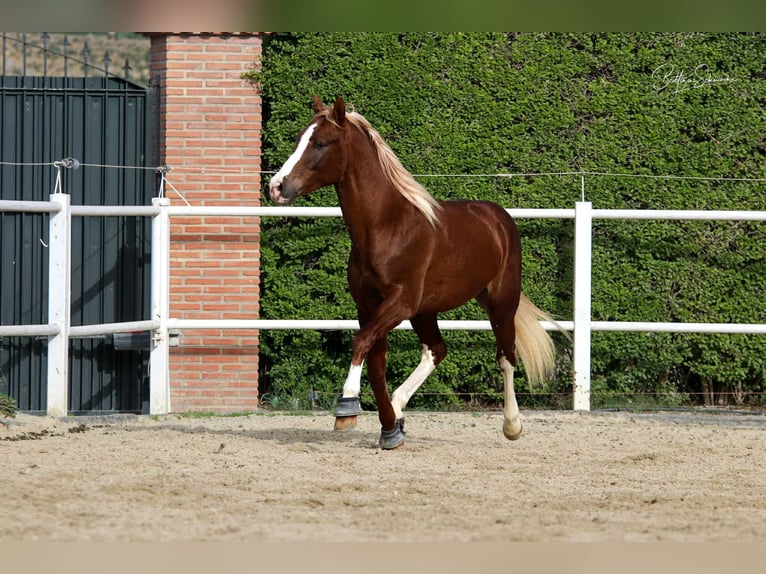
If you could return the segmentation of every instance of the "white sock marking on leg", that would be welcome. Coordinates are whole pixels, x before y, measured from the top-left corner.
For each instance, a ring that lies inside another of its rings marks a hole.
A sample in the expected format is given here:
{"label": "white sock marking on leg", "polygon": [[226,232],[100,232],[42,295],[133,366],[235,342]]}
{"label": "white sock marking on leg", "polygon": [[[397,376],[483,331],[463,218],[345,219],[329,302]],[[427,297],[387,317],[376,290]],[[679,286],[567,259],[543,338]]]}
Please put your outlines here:
{"label": "white sock marking on leg", "polygon": [[343,387],[342,398],[354,397],[359,397],[361,385],[362,365],[354,366],[356,365],[351,365],[348,375]]}
{"label": "white sock marking on leg", "polygon": [[514,367],[505,357],[501,357],[499,362],[504,380],[504,405],[503,412],[506,425],[513,429],[513,435],[521,431],[520,413],[515,395],[514,384]]}
{"label": "white sock marking on leg", "polygon": [[433,354],[427,346],[423,344],[420,363],[405,381],[393,393],[391,402],[395,412],[397,420],[403,418],[403,410],[412,396],[436,367]]}

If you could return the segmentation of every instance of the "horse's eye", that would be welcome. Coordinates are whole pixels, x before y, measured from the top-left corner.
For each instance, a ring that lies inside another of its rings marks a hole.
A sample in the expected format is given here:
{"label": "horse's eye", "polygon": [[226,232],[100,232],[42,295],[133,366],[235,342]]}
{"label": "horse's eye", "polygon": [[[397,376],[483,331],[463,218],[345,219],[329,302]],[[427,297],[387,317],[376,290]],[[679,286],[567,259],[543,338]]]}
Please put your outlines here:
{"label": "horse's eye", "polygon": [[320,150],[326,147],[327,145],[327,143],[317,141],[319,142],[315,142],[314,145],[315,149]]}

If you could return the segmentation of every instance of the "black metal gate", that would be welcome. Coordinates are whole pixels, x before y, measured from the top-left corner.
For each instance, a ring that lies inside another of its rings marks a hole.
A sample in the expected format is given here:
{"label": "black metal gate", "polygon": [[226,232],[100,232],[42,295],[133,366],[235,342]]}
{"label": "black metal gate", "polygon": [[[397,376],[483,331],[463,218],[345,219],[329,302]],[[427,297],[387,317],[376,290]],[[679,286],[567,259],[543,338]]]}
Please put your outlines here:
{"label": "black metal gate", "polygon": [[[56,171],[52,162],[70,157],[79,160],[81,168],[62,170],[62,184],[73,205],[150,205],[155,175],[145,168],[152,165],[153,119],[151,89],[105,73],[99,77],[0,76],[0,200],[47,200],[54,189]],[[72,326],[147,319],[150,315],[150,222],[147,218],[123,217],[75,217],[72,235]],[[70,412],[142,412],[148,404],[148,350],[116,347],[110,335],[89,339],[73,339],[70,348]],[[47,324],[47,274],[48,214],[0,213],[0,325]],[[31,412],[46,411],[46,338],[0,338],[0,392],[15,397],[20,410]]]}

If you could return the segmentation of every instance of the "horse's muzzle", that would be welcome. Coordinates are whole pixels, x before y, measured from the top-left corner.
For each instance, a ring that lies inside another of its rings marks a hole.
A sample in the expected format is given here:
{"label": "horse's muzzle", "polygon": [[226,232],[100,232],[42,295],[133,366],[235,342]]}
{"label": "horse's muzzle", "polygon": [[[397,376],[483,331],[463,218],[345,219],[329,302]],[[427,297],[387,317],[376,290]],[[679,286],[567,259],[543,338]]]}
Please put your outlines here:
{"label": "horse's muzzle", "polygon": [[297,191],[286,183],[283,179],[276,181],[272,180],[269,185],[269,193],[272,201],[280,205],[289,205],[294,202],[297,197]]}

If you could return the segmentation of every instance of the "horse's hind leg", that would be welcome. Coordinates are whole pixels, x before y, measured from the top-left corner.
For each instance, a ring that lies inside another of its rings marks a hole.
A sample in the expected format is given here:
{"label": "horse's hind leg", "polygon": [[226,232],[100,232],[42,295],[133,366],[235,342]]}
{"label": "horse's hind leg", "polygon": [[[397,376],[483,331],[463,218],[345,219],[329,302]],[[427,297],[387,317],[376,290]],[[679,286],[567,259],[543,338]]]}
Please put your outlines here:
{"label": "horse's hind leg", "polygon": [[514,382],[514,365],[510,363],[506,357],[502,354],[498,359],[504,380],[504,408],[503,412],[504,416],[503,431],[504,436],[510,440],[516,440],[520,438],[523,430],[518,405],[515,397]]}
{"label": "horse's hind leg", "polygon": [[419,315],[411,319],[411,324],[421,343],[422,347],[421,360],[417,367],[403,383],[394,391],[391,401],[398,421],[404,418],[403,411],[412,396],[446,355],[447,351],[438,327],[436,315]]}
{"label": "horse's hind leg", "polygon": [[505,299],[504,304],[493,299],[485,292],[478,299],[483,308],[487,311],[497,344],[497,352],[496,357],[503,376],[504,388],[504,402],[503,413],[504,417],[503,434],[508,440],[516,440],[521,437],[523,429],[518,404],[515,396],[514,383],[514,374],[516,361],[515,346],[516,335],[515,324],[515,314],[518,307],[519,296],[517,292],[515,297],[511,296]]}

